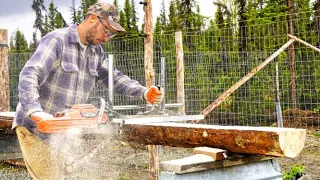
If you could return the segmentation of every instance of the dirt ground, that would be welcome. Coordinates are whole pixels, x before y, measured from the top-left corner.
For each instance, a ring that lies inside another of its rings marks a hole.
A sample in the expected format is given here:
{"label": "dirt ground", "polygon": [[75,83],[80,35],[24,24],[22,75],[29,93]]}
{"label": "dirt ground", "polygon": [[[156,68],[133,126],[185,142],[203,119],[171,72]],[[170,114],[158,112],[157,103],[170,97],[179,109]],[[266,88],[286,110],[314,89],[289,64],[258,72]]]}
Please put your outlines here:
{"label": "dirt ground", "polygon": [[298,164],[302,164],[305,168],[304,173],[308,175],[313,179],[316,180],[320,180],[320,131],[316,128],[311,130],[307,130],[307,137],[304,149],[302,151],[296,158],[279,158],[279,162],[281,167],[281,170],[284,171],[289,172],[292,166]]}
{"label": "dirt ground", "polygon": [[[136,180],[147,179],[148,175],[148,166],[149,161],[148,156],[148,152],[147,147],[132,143],[124,142],[116,135],[110,135],[114,133],[113,131],[98,138],[95,136],[87,135],[86,140],[90,141],[84,149],[76,149],[72,146],[63,151],[73,152],[71,155],[76,153],[78,159],[81,159],[80,151],[91,154],[89,159],[84,159],[83,162],[85,168],[74,168],[75,171],[69,174],[66,174],[66,179],[89,179]],[[304,173],[308,174],[314,180],[320,179],[320,131],[317,129],[307,130],[307,138],[305,147],[298,157],[292,159],[290,158],[279,158],[279,162],[282,170],[288,172],[294,164],[302,164],[305,168]],[[30,179],[24,167],[10,165],[3,161],[0,167],[0,175],[1,179]],[[162,161],[180,158],[191,155],[193,149],[168,147],[160,147],[159,160]],[[75,137],[68,137],[63,140],[75,142]],[[96,141],[100,141],[99,145],[94,145]],[[59,142],[61,142],[61,137],[59,137]],[[70,152],[67,156],[70,157]]]}

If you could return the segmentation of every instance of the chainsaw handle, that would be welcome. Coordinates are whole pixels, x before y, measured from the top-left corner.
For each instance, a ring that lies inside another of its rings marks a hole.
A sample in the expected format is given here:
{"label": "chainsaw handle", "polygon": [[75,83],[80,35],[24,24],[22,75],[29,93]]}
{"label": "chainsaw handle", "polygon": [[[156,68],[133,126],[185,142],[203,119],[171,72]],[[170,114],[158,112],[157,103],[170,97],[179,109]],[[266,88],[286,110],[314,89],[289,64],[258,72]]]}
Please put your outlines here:
{"label": "chainsaw handle", "polygon": [[31,118],[34,122],[38,123],[40,121],[48,119],[52,119],[53,117],[52,115],[42,111],[40,112],[33,112],[35,113],[31,114]]}
{"label": "chainsaw handle", "polygon": [[38,116],[32,114],[31,117],[32,120],[37,123],[38,122],[42,120],[42,118]]}

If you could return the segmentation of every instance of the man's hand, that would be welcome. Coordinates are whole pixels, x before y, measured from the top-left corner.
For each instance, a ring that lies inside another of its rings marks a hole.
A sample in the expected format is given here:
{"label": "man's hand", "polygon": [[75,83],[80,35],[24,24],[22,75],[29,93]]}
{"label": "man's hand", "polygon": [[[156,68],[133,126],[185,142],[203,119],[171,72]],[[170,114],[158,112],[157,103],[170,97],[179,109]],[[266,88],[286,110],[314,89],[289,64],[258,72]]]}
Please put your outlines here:
{"label": "man's hand", "polygon": [[42,111],[43,112],[35,112],[32,114],[31,115],[31,119],[36,122],[42,120],[48,119],[52,119],[53,117],[53,115],[47,113]]}
{"label": "man's hand", "polygon": [[155,103],[157,104],[161,103],[163,96],[163,88],[155,86],[151,86],[148,90],[145,91],[144,95],[144,99],[151,103]]}

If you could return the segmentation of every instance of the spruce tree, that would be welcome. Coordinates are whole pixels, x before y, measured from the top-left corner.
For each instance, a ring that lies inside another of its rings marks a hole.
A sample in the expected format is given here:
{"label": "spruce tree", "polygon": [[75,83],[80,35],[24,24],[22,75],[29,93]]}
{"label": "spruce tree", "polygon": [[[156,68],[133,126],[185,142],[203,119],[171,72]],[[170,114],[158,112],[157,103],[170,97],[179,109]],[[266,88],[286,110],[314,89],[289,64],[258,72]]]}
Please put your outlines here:
{"label": "spruce tree", "polygon": [[36,31],[33,32],[32,41],[31,40],[29,48],[30,50],[31,51],[35,51],[38,45],[37,35]]}
{"label": "spruce tree", "polygon": [[41,36],[44,36],[47,32],[43,26],[43,16],[42,12],[45,11],[46,11],[46,9],[44,5],[44,0],[33,0],[32,6],[31,6],[34,11],[35,11],[36,15],[36,17],[35,22],[33,27],[38,29],[41,33]]}
{"label": "spruce tree", "polygon": [[135,9],[135,0],[131,0],[132,8],[131,6],[132,12],[132,20],[131,24],[132,22],[132,27],[133,33],[138,34],[138,30],[137,21],[138,23],[137,13]]}
{"label": "spruce tree", "polygon": [[14,41],[14,51],[17,52],[24,52],[28,51],[28,45],[24,35],[19,29],[17,29],[15,34]]}
{"label": "spruce tree", "polygon": [[161,22],[160,17],[157,17],[155,27],[154,29],[154,33],[158,35],[158,34],[162,34],[161,33],[162,26],[160,20]]}
{"label": "spruce tree", "polygon": [[94,4],[98,2],[98,0],[81,0],[80,9],[81,13],[81,17],[82,17],[80,21],[84,20],[86,16],[86,14],[88,10],[89,7]]}
{"label": "spruce tree", "polygon": [[47,27],[48,27],[48,31],[51,31],[55,29],[55,23],[56,25],[55,19],[56,13],[56,9],[54,5],[52,0],[51,1],[49,5],[47,17],[48,18],[48,22]]}
{"label": "spruce tree", "polygon": [[166,11],[165,7],[164,0],[162,0],[161,4],[160,15],[159,23],[161,28],[161,30],[165,30],[167,26],[167,20],[168,22],[166,15]]}
{"label": "spruce tree", "polygon": [[203,25],[203,21],[205,18],[204,16],[200,15],[200,8],[198,5],[197,1],[193,0],[179,0],[177,5],[179,20],[180,24],[179,25],[181,29],[193,29],[197,28],[199,31]]}
{"label": "spruce tree", "polygon": [[62,18],[62,14],[59,12],[57,12],[55,18],[55,28],[61,28],[66,27],[66,24],[63,17]]}
{"label": "spruce tree", "polygon": [[81,11],[77,10],[76,6],[75,5],[75,0],[72,0],[72,3],[70,9],[71,14],[72,24],[80,24],[81,22]]}
{"label": "spruce tree", "polygon": [[132,32],[133,28],[132,25],[132,21],[133,13],[131,4],[129,0],[125,0],[124,9],[123,9],[125,17],[125,28],[128,32]]}
{"label": "spruce tree", "polygon": [[169,19],[169,23],[167,27],[167,30],[178,30],[178,18],[177,13],[178,15],[177,10],[178,12],[177,8],[177,4],[176,0],[172,0],[171,2],[170,0],[169,12],[169,16],[168,14]]}
{"label": "spruce tree", "polygon": [[14,37],[16,36],[11,35],[9,44],[10,48],[9,52],[14,52],[15,50],[14,41]]}
{"label": "spruce tree", "polygon": [[120,18],[120,25],[126,29],[126,19],[125,14],[122,9],[121,11],[120,9],[120,14],[119,12]]}
{"label": "spruce tree", "polygon": [[113,5],[119,10],[117,11],[120,11],[119,7],[118,2],[119,1],[115,0],[113,1]]}

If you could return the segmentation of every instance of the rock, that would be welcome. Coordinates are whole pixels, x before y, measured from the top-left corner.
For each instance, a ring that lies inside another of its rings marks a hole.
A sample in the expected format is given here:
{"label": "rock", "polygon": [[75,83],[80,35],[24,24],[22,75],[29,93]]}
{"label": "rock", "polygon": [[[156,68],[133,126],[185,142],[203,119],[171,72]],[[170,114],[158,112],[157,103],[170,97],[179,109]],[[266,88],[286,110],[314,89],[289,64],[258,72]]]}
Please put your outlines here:
{"label": "rock", "polygon": [[297,180],[312,180],[312,179],[309,175],[305,174],[302,174],[304,175]]}

